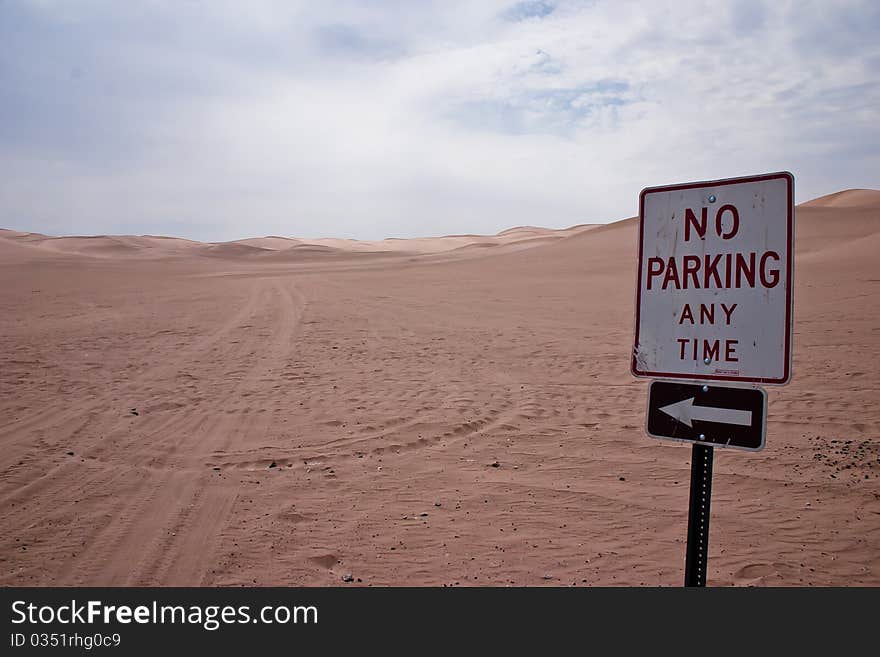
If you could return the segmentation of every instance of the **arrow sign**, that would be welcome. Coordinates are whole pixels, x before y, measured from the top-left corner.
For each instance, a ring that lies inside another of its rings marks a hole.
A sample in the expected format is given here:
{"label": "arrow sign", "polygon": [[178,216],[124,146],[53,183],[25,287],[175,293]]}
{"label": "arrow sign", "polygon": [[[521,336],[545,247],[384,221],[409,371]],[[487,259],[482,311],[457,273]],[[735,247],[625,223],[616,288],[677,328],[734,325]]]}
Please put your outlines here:
{"label": "arrow sign", "polygon": [[748,426],[752,425],[752,412],[740,410],[707,406],[694,406],[694,396],[690,398],[659,408],[660,411],[691,427],[694,420],[733,425]]}
{"label": "arrow sign", "polygon": [[646,429],[648,434],[655,437],[715,446],[731,447],[754,451],[763,449],[765,439],[766,393],[760,388],[745,388],[708,384],[704,385],[654,381],[650,384]]}

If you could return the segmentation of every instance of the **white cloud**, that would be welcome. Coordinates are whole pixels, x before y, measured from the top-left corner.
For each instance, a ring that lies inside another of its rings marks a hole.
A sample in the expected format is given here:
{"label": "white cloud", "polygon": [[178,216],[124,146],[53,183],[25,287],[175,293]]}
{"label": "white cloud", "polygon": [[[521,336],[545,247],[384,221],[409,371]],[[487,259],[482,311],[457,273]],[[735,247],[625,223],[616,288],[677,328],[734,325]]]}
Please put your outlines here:
{"label": "white cloud", "polygon": [[376,237],[495,231],[522,223],[561,226],[587,221],[609,221],[634,214],[638,190],[647,185],[790,168],[797,175],[800,200],[850,186],[880,186],[880,92],[874,83],[880,66],[880,14],[873,3],[716,2],[366,3],[151,3],[138,10],[116,3],[0,3],[0,40],[11,51],[0,59],[0,76],[8,80],[12,99],[0,109],[0,225],[50,232],[166,232],[215,240],[264,234]]}

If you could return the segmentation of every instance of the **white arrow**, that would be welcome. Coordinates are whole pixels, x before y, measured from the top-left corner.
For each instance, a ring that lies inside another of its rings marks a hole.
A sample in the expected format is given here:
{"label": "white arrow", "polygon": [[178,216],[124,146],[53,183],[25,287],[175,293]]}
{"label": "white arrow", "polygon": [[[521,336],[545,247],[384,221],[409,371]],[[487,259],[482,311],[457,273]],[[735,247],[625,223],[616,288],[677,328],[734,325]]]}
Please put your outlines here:
{"label": "white arrow", "polygon": [[698,406],[694,406],[694,397],[687,399],[662,407],[659,410],[692,428],[692,421],[696,420],[737,425],[748,426],[752,425],[752,412],[733,409]]}

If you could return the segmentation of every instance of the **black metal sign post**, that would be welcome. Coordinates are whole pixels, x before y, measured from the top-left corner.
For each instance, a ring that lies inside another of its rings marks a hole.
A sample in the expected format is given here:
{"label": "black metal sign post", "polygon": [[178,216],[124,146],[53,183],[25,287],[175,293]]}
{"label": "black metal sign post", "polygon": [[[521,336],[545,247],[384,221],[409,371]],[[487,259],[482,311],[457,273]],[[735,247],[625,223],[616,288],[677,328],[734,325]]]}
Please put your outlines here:
{"label": "black metal sign post", "polygon": [[646,426],[647,433],[653,437],[693,443],[692,454],[685,576],[685,586],[706,586],[706,579],[714,446],[759,452],[765,445],[767,400],[766,392],[760,388],[745,388],[708,384],[652,381],[650,385]]}
{"label": "black metal sign post", "polygon": [[691,473],[685,573],[685,587],[704,587],[706,583],[710,511],[714,450],[711,445],[694,443],[692,450]]}

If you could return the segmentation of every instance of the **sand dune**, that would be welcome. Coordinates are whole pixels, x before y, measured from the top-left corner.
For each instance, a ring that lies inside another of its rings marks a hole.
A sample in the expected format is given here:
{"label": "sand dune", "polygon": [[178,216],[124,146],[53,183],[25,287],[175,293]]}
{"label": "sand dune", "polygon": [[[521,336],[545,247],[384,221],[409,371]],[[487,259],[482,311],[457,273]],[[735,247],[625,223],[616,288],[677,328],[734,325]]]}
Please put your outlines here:
{"label": "sand dune", "polygon": [[259,238],[251,238],[233,241],[233,243],[242,244],[272,250],[284,250],[303,243],[298,239],[273,236]]}
{"label": "sand dune", "polygon": [[805,203],[801,207],[847,208],[851,207],[872,208],[880,207],[880,190],[862,189],[851,189],[824,196]]}
{"label": "sand dune", "polygon": [[74,236],[58,237],[0,229],[0,239],[33,245],[54,252],[97,257],[130,257],[153,258],[186,257],[196,255],[228,259],[269,256],[270,252],[291,251],[284,258],[274,256],[266,260],[291,260],[306,254],[316,255],[321,253],[338,258],[342,253],[397,254],[436,254],[453,251],[469,246],[537,246],[543,242],[570,236],[591,229],[593,225],[580,225],[560,230],[530,227],[519,227],[510,229],[493,236],[461,235],[407,239],[392,238],[371,241],[331,238],[304,239],[275,236],[242,239],[223,243],[203,243],[179,238],[148,236]]}
{"label": "sand dune", "polygon": [[12,239],[4,239],[0,235],[0,256],[4,263],[19,262],[25,260],[30,260],[44,254],[41,250],[25,241],[20,241]]}
{"label": "sand dune", "polygon": [[0,242],[11,242],[36,247],[48,252],[97,257],[163,257],[173,254],[184,254],[202,245],[197,242],[180,238],[157,236],[78,236],[56,237],[33,233],[27,233],[0,229]]}
{"label": "sand dune", "polygon": [[223,258],[251,258],[266,254],[273,252],[272,249],[263,248],[242,243],[232,242],[228,243],[208,244],[199,246],[194,253],[204,256]]}
{"label": "sand dune", "polygon": [[[353,243],[348,240],[297,241],[274,237],[210,245],[153,238],[56,238],[6,231],[0,234],[0,533],[3,584],[338,585],[349,572],[357,585],[681,585],[684,554],[690,449],[644,436],[645,383],[629,375],[637,225],[631,220],[559,231],[522,227],[492,235]],[[716,452],[708,583],[734,585],[880,585],[880,417],[877,403],[880,312],[880,191],[850,190],[802,204],[797,210],[794,379],[788,387],[770,390],[767,449],[759,454]]]}
{"label": "sand dune", "polygon": [[532,237],[548,235],[553,233],[553,230],[539,227],[529,226],[520,226],[504,230],[497,233],[497,237],[502,237],[518,239],[524,237]]}

